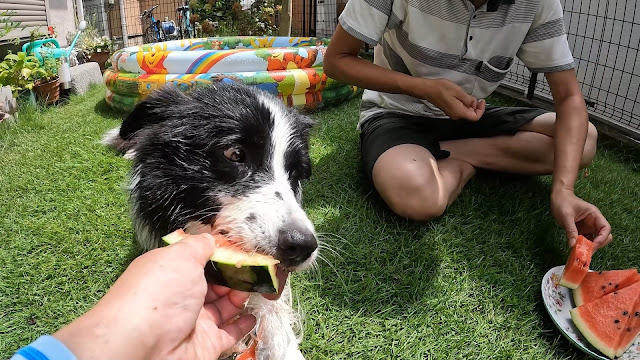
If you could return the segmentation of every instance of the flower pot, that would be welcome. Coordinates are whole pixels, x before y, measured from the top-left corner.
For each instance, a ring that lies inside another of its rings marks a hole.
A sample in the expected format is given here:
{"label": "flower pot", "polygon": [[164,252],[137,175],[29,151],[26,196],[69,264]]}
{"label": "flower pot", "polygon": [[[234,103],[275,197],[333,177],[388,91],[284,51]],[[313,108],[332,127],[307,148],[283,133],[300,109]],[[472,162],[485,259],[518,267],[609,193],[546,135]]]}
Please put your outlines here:
{"label": "flower pot", "polygon": [[48,105],[52,104],[59,100],[60,94],[60,89],[59,82],[58,78],[48,82],[42,82],[38,83],[33,87],[33,91],[36,95],[38,99]]}
{"label": "flower pot", "polygon": [[110,53],[108,52],[95,52],[90,55],[88,59],[88,62],[96,62],[99,64],[101,71],[104,71],[106,67],[105,66],[106,61],[109,59]]}

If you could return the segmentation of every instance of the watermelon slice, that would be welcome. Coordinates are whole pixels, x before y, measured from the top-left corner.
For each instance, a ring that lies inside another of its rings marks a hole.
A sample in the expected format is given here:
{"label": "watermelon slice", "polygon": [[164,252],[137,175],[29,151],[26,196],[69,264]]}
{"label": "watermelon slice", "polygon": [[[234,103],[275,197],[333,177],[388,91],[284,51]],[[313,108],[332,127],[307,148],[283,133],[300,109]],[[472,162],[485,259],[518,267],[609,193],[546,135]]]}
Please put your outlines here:
{"label": "watermelon slice", "polygon": [[[256,253],[249,253],[240,248],[227,238],[221,235],[214,235],[216,243],[216,249],[211,260],[205,267],[205,276],[208,282],[247,292],[272,293],[278,293],[279,289],[279,281],[276,271],[276,265],[279,261],[270,256]],[[172,244],[188,236],[182,229],[179,229],[161,238],[168,244]]]}
{"label": "watermelon slice", "polygon": [[638,274],[636,269],[628,269],[626,270],[616,270],[593,272],[587,273],[578,287],[573,292],[573,298],[576,306],[580,306],[597,299],[614,291],[619,290],[636,282]]}
{"label": "watermelon slice", "polygon": [[618,349],[616,353],[616,357],[620,357],[634,342],[636,338],[640,333],[640,296],[636,302],[635,306],[629,315],[630,319],[627,325],[624,330],[618,346]]}
{"label": "watermelon slice", "polygon": [[587,239],[583,236],[579,235],[576,240],[576,243],[572,249],[560,280],[559,284],[571,289],[576,289],[580,284],[583,279],[588,272],[594,245],[593,242]]}
{"label": "watermelon slice", "polygon": [[627,328],[627,324],[630,319],[630,314],[633,309],[640,294],[640,282],[637,282],[632,285],[618,291],[615,291],[589,303],[570,310],[571,317],[575,325],[589,343],[599,350],[605,355],[613,359],[618,351],[618,346],[623,333]]}

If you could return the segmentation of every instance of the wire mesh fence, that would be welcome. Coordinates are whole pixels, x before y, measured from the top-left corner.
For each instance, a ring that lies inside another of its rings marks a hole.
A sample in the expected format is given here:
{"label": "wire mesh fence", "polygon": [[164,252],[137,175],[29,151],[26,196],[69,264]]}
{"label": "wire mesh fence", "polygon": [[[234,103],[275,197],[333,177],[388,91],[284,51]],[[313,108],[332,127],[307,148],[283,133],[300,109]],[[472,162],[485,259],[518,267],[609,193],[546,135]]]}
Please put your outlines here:
{"label": "wire mesh fence", "polygon": [[85,20],[103,36],[107,36],[119,42],[120,47],[138,45],[146,43],[207,36],[272,35],[277,34],[279,19],[279,6],[272,0],[105,0],[84,0],[84,8]]}
{"label": "wire mesh fence", "polygon": [[[591,116],[612,130],[635,139],[640,139],[640,104],[639,100],[640,76],[640,63],[638,59],[640,43],[640,4],[635,0],[560,0],[563,6],[565,26],[569,43],[575,60],[577,76]],[[503,89],[526,89],[528,100],[544,100],[550,108],[551,91],[544,77],[537,74],[531,74],[521,62],[517,61],[507,77]]]}
{"label": "wire mesh fence", "polygon": [[[101,34],[117,40],[123,46],[139,45],[146,42],[168,40],[179,37],[179,25],[182,20],[183,15],[179,9],[185,4],[185,0],[164,0],[160,1],[150,0],[89,0],[85,0],[84,5],[85,20]],[[161,26],[157,27],[153,26],[159,22],[169,24],[168,30],[173,26],[173,31],[169,31],[166,38],[162,38],[160,32]]]}
{"label": "wire mesh fence", "polygon": [[[577,76],[591,117],[609,130],[640,141],[640,63],[638,59],[640,48],[640,2],[635,0],[561,0],[564,11],[564,19],[569,43],[575,59]],[[291,27],[296,35],[330,37],[336,27],[338,18],[348,0],[299,0],[294,2],[294,22]],[[521,61],[516,61],[500,90],[510,95],[533,102],[537,105],[553,109],[550,89],[543,76],[531,73]]]}

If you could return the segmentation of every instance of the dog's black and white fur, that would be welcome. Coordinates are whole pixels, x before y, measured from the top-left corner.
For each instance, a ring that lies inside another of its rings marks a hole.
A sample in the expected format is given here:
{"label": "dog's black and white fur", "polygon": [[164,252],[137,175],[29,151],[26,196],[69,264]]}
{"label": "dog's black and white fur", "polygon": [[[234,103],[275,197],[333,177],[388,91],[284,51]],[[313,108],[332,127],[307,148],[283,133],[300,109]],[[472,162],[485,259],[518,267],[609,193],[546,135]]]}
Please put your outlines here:
{"label": "dog's black and white fur", "polygon": [[[311,165],[308,151],[309,133],[314,123],[310,118],[284,106],[282,101],[253,87],[221,83],[198,88],[185,93],[172,86],[166,86],[154,92],[136,106],[120,127],[107,132],[103,142],[115,148],[133,161],[130,185],[132,216],[137,239],[145,251],[162,245],[160,237],[180,227],[191,233],[209,232],[226,234],[247,249],[274,256],[287,271],[303,270],[315,261],[318,245],[314,227],[301,207],[301,181],[311,176]],[[298,339],[294,336],[297,317],[290,305],[289,284],[278,301],[268,301],[258,294],[251,297],[249,307],[258,319],[258,329],[263,328],[258,356],[264,359],[302,359],[297,347]]]}

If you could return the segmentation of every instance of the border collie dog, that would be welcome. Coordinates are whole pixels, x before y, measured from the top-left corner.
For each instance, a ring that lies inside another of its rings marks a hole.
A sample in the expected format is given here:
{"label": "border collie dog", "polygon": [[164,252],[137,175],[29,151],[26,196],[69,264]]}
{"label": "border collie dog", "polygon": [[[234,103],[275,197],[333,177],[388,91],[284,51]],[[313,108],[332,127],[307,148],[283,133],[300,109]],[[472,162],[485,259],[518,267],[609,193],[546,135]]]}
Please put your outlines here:
{"label": "border collie dog", "polygon": [[311,176],[311,164],[308,152],[309,136],[314,121],[295,110],[285,107],[282,101],[254,87],[236,84],[219,83],[205,87],[198,87],[185,93],[170,84],[155,91],[137,105],[120,126],[107,133],[102,141],[122,153],[133,162],[129,187],[133,222],[137,240],[145,252],[162,245],[161,236],[179,228],[191,233],[218,233],[226,235],[248,250],[273,256],[280,261],[278,275],[281,281],[280,299],[271,301],[258,294],[250,296],[248,308],[258,319],[257,331],[260,340],[257,352],[258,359],[303,359],[298,347],[301,328],[297,312],[292,309],[289,285],[285,278],[289,272],[303,270],[314,263],[318,250],[318,242],[314,227],[301,206],[301,181]]}

